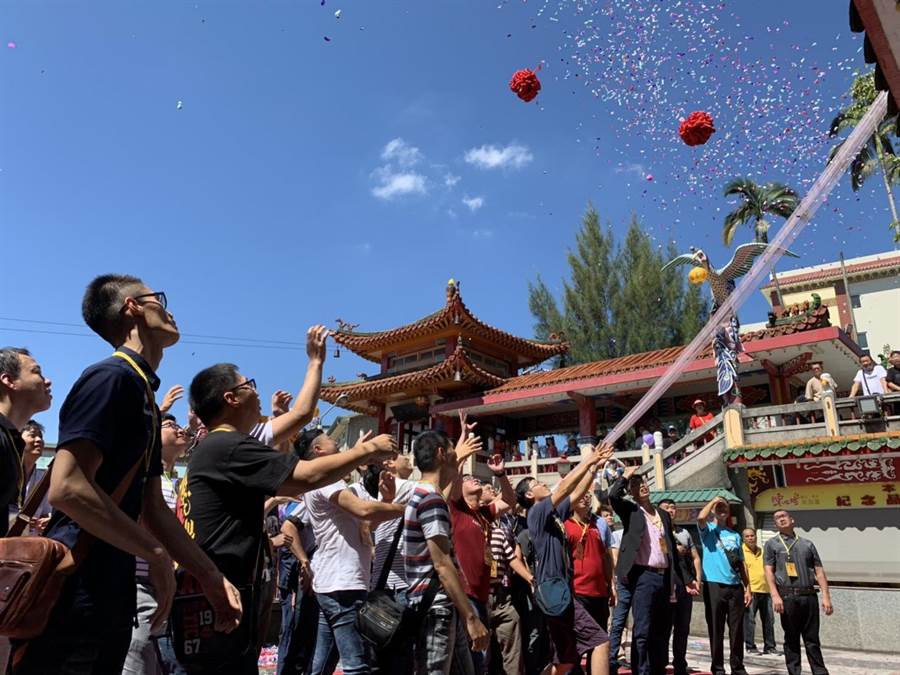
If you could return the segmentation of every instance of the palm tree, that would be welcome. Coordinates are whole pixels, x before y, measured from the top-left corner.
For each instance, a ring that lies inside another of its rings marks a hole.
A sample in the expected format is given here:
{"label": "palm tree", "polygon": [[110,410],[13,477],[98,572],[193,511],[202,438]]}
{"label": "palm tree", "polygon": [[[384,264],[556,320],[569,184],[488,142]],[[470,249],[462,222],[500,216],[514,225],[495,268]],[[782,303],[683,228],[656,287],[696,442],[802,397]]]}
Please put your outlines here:
{"label": "palm tree", "polygon": [[768,243],[768,231],[771,224],[765,219],[766,213],[788,218],[796,208],[799,202],[798,194],[791,188],[783,184],[775,182],[759,185],[749,178],[739,178],[730,182],[725,188],[724,196],[740,195],[744,201],[724,219],[723,239],[726,246],[730,246],[739,226],[754,221],[755,241],[761,243]]}
{"label": "palm tree", "polygon": [[[883,183],[892,217],[892,221],[888,228],[894,229],[894,239],[900,241],[900,220],[892,192],[892,185],[900,181],[900,160],[895,153],[890,139],[890,135],[897,135],[900,121],[896,115],[884,119],[850,165],[851,188],[857,192],[867,179],[880,168]],[[854,128],[861,120],[867,109],[856,93],[868,84],[859,80],[868,76],[860,76],[851,93],[857,101],[835,117],[831,124],[829,135],[834,137],[844,130]],[[841,141],[830,152],[828,162],[832,160],[845,142]]]}

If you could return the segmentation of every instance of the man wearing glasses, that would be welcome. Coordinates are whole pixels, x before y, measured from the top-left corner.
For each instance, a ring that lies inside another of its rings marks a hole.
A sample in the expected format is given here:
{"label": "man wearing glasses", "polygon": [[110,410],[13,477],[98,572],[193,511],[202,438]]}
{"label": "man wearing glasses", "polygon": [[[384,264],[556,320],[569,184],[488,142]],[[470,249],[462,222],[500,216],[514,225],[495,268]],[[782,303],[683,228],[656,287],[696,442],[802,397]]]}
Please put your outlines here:
{"label": "man wearing glasses", "polygon": [[[200,657],[183,659],[182,664],[190,675],[205,673],[256,673],[259,651],[257,615],[271,606],[272,593],[265,590],[262,573],[264,503],[269,496],[282,495],[291,497],[332,484],[361,464],[378,463],[393,456],[396,446],[392,437],[386,434],[361,442],[346,452],[335,452],[304,461],[295,453],[278,452],[249,434],[259,419],[261,409],[255,381],[242,375],[236,365],[224,363],[206,368],[195,376],[190,386],[190,405],[209,432],[192,453],[187,472],[179,487],[185,529],[210,556],[225,576],[239,587],[244,598],[245,616],[235,634],[210,646],[199,645]],[[318,397],[328,332],[323,326],[314,326],[307,333],[307,352],[311,363],[304,386],[314,401]],[[189,656],[176,630],[176,646]]]}
{"label": "man wearing glasses", "polygon": [[[242,612],[238,592],[185,532],[164,501],[160,479],[162,473],[159,413],[152,393],[160,386],[156,373],[165,349],[179,341],[179,330],[167,308],[165,293],[152,291],[138,277],[108,274],[92,280],[85,293],[81,310],[86,324],[116,350],[113,355],[88,367],[75,383],[61,409],[58,446],[48,496],[55,510],[45,534],[79,551],[80,564],[64,584],[43,634],[32,640],[13,644],[12,673],[121,673],[129,646],[136,609],[135,555],[147,560],[158,606],[150,621],[152,631],[159,630],[168,616],[174,590],[173,558],[198,578],[201,589],[214,608],[216,629],[228,632],[237,626]],[[112,499],[118,489],[121,499]]]}

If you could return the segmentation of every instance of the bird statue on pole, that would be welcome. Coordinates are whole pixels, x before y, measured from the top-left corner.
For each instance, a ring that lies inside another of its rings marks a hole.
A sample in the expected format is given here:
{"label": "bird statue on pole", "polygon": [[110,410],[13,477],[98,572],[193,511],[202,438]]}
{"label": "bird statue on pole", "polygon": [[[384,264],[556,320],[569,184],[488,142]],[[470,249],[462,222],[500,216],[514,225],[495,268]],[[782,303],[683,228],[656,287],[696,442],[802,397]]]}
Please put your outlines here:
{"label": "bird statue on pole", "polygon": [[[701,284],[709,280],[713,300],[712,315],[720,307],[734,290],[736,280],[750,271],[754,260],[769,248],[768,244],[758,242],[745,244],[737,247],[731,260],[723,267],[719,269],[713,268],[708,257],[702,250],[691,247],[691,253],[679,255],[664,266],[662,271],[684,265],[694,265],[689,274],[689,281],[694,284]],[[743,350],[740,340],[739,331],[740,326],[738,316],[734,315],[722,318],[713,340],[713,348],[715,356],[718,388],[718,395],[722,398],[724,406],[742,403],[738,383],[737,362],[738,356]],[[796,258],[800,257],[785,249],[781,254]]]}

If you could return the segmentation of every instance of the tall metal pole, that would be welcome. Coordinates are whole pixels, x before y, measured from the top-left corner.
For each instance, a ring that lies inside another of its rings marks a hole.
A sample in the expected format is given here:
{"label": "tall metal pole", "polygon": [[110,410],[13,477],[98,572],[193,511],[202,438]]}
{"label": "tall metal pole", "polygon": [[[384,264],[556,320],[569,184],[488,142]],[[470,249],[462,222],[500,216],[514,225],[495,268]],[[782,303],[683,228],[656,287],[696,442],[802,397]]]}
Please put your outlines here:
{"label": "tall metal pole", "polygon": [[849,308],[849,311],[852,324],[852,330],[851,337],[855,340],[857,340],[858,332],[855,316],[852,297],[848,280],[845,263],[843,251],[840,251],[840,262],[843,282]]}

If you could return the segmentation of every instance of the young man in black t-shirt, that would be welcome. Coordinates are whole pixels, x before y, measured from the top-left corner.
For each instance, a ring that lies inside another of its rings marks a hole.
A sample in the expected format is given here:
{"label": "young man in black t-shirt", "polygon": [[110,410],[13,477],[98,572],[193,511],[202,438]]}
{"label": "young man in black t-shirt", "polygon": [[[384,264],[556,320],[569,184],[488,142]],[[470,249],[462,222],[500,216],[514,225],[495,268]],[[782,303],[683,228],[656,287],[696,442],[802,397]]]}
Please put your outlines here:
{"label": "young man in black t-shirt", "polygon": [[[86,324],[117,350],[112,356],[87,368],[72,388],[60,412],[59,438],[49,491],[50,504],[56,509],[44,534],[71,547],[88,545],[79,566],[65,583],[43,634],[32,640],[13,644],[12,669],[14,674],[120,673],[130,643],[136,604],[135,555],[146,560],[159,605],[150,627],[157,630],[167,618],[175,588],[173,558],[195,575],[215,611],[215,626],[222,631],[234,630],[240,619],[240,600],[236,589],[185,533],[163,499],[160,481],[160,416],[152,393],[160,383],[155,373],[165,349],[179,341],[179,332],[171,314],[166,309],[166,294],[152,291],[137,277],[105,274],[90,283],[84,297],[82,311]],[[120,484],[126,489],[117,504],[111,497]]]}
{"label": "young man in black t-shirt", "polygon": [[[261,588],[259,558],[263,541],[263,514],[266,497],[278,494],[292,496],[335,482],[361,464],[376,463],[393,456],[396,447],[393,438],[385,434],[356,446],[348,451],[301,462],[296,454],[278,452],[248,435],[260,414],[260,403],[254,380],[242,376],[234,364],[218,364],[199,372],[190,385],[191,406],[210,432],[194,450],[180,488],[185,528],[229,580],[242,589],[244,598],[253,596],[256,607],[245,607],[244,619],[227,653],[221,653],[201,664],[184,664],[189,673],[257,673],[258,637],[250,621],[269,608],[271,595],[249,592]],[[307,345],[311,366],[307,374],[307,382],[312,388],[312,400],[317,399],[327,332],[322,326],[310,328]]]}

